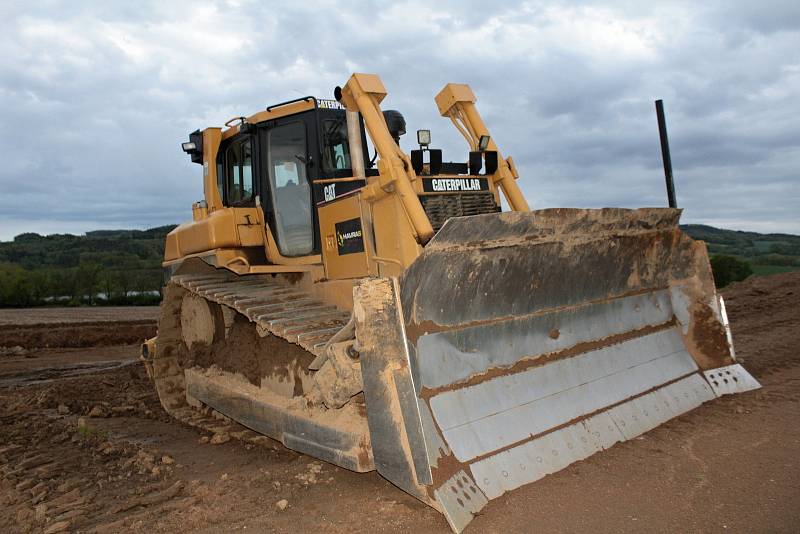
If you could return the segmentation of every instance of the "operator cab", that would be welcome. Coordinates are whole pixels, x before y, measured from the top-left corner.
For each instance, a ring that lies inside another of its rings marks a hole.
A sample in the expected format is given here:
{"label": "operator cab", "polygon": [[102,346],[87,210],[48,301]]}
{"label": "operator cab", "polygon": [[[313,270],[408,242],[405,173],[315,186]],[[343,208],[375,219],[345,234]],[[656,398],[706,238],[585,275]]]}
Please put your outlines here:
{"label": "operator cab", "polygon": [[[267,117],[249,123],[245,117],[230,119],[219,147],[216,162],[217,188],[224,207],[249,208],[260,206],[281,255],[288,258],[313,255],[321,252],[318,207],[362,188],[367,180],[354,177],[345,109],[341,102],[308,96],[267,107]],[[481,149],[470,153],[469,163],[442,162],[442,150],[429,148],[431,134],[427,129],[416,132],[420,149],[409,152],[413,169],[421,179],[420,201],[436,232],[451,217],[501,211],[484,175],[478,176],[485,160],[486,174],[493,174],[497,167],[497,153]],[[407,132],[403,115],[392,109],[382,112],[390,134],[399,145],[400,136]],[[190,154],[193,162],[203,164],[202,134],[198,130],[190,135],[190,142],[182,144],[184,151]],[[365,177],[379,175],[373,161],[364,150]],[[359,117],[361,147],[367,147],[367,140],[363,120]],[[308,103],[302,111],[288,111],[290,105]],[[288,112],[281,116],[281,108],[286,108]]]}
{"label": "operator cab", "polygon": [[[334,100],[322,100],[309,96],[268,107],[267,112],[279,112],[279,108],[298,102],[314,103],[312,108],[288,115],[253,123],[242,117],[230,120],[225,126],[239,129],[237,133],[223,138],[217,156],[217,186],[224,207],[253,207],[260,205],[281,255],[287,257],[300,257],[320,253],[320,245],[316,206],[359,188],[366,184],[364,179],[353,179],[344,106]],[[190,136],[190,143],[184,143],[184,151],[191,154],[193,161],[202,163],[202,147],[197,146],[201,136],[196,132]],[[368,175],[377,174],[365,156],[365,165]],[[361,122],[362,143],[366,146],[366,135]]]}

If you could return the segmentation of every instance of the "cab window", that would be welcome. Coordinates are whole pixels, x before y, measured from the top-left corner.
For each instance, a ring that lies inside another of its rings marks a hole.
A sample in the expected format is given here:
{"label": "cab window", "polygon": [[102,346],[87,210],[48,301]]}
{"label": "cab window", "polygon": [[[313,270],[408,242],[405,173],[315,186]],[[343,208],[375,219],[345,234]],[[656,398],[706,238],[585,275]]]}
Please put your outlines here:
{"label": "cab window", "polygon": [[346,121],[344,117],[336,119],[327,119],[322,121],[323,135],[323,149],[322,160],[323,172],[329,175],[337,176],[343,173],[337,173],[337,171],[351,170],[351,167]]}
{"label": "cab window", "polygon": [[244,204],[252,201],[254,192],[253,188],[252,155],[252,146],[250,138],[245,138],[228,146],[225,152],[225,182],[227,194],[227,201],[228,205]]}

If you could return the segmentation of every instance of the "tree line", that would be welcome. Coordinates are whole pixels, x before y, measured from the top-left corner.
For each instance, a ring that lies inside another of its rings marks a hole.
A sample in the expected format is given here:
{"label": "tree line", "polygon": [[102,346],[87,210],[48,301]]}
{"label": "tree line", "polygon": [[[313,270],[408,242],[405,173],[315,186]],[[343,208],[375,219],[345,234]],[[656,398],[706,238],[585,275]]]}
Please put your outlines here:
{"label": "tree line", "polygon": [[15,264],[0,264],[0,307],[23,307],[53,304],[68,305],[97,304],[124,305],[145,305],[156,304],[160,301],[161,269],[141,269],[137,270],[109,269],[98,263],[85,263],[76,267],[63,269],[47,269],[27,270]]}
{"label": "tree line", "polygon": [[89,232],[83,236],[60,234],[45,236],[33,233],[20,234],[12,242],[0,242],[0,307],[18,307],[57,304],[62,305],[102,304],[125,305],[158,304],[162,282],[161,262],[163,257],[165,235],[175,226],[165,226],[146,230],[108,230]]}

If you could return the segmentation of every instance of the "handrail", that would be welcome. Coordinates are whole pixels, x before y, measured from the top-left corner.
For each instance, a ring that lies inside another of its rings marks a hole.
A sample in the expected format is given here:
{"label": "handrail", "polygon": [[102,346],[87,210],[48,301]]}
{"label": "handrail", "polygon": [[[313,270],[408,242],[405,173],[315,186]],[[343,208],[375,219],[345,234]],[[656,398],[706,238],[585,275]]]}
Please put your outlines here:
{"label": "handrail", "polygon": [[266,109],[267,112],[271,111],[276,108],[288,105],[294,103],[304,101],[313,101],[315,109],[318,107],[317,99],[313,96],[304,96],[269,106]]}

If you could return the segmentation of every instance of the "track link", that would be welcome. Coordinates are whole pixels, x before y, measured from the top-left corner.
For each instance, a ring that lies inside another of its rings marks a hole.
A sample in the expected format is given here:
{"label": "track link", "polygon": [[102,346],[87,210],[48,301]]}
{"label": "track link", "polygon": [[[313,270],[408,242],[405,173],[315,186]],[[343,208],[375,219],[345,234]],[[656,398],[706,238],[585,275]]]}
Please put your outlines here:
{"label": "track link", "polygon": [[205,299],[230,308],[242,314],[255,324],[260,331],[270,333],[302,347],[316,356],[321,354],[328,340],[346,324],[349,319],[350,314],[325,303],[302,291],[260,278],[249,280],[243,280],[239,277],[225,273],[191,274],[173,276],[170,281]]}

